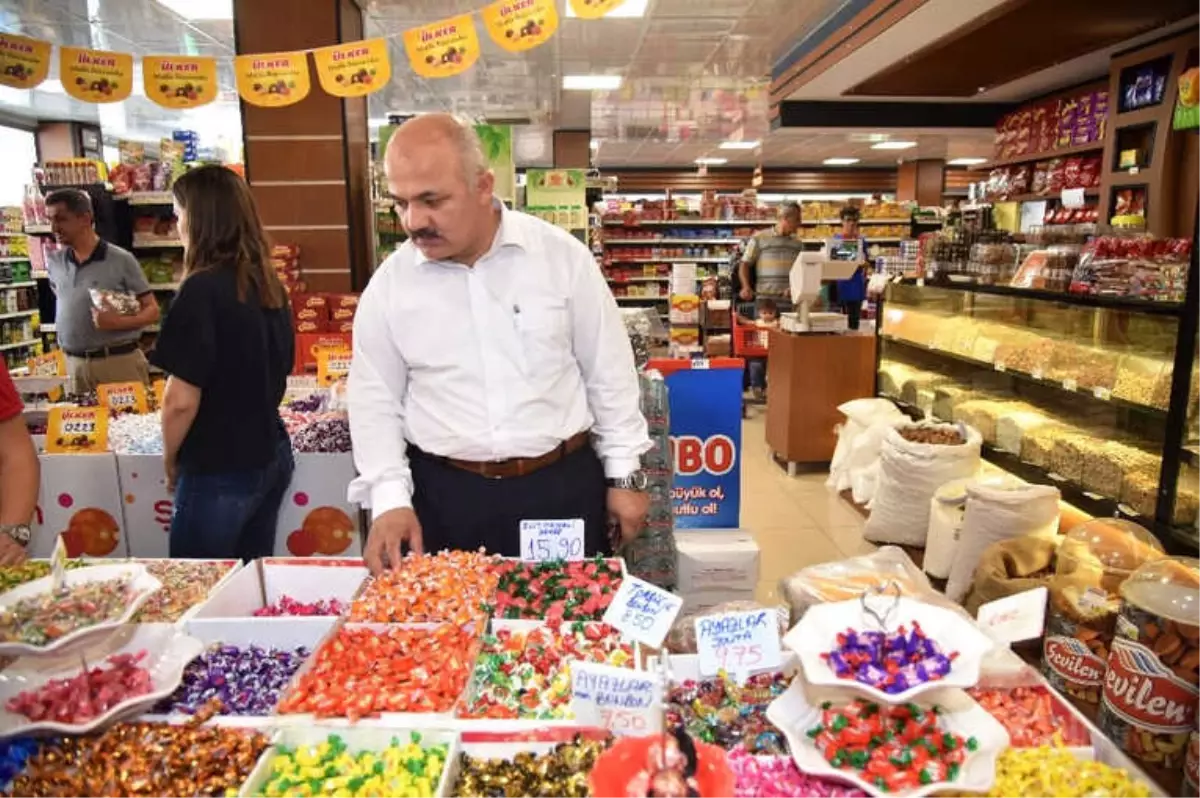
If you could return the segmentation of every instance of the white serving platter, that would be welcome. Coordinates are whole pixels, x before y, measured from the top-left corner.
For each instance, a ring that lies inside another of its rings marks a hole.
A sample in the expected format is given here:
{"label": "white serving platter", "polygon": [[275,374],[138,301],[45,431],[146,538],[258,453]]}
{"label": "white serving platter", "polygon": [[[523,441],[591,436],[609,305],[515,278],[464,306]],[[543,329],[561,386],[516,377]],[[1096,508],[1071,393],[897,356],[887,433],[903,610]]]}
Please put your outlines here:
{"label": "white serving platter", "polygon": [[[77,648],[74,652],[56,655],[20,658],[0,673],[0,737],[30,734],[83,734],[140,714],[178,688],[185,666],[204,648],[200,640],[183,634],[172,624],[128,624],[104,640],[102,644],[89,649]],[[150,693],[129,698],[87,722],[75,724],[49,720],[33,721],[7,708],[9,700],[26,691],[39,689],[52,680],[70,678],[80,673],[85,662],[89,668],[107,667],[107,657],[118,654],[135,654],[144,650],[147,656],[139,663],[150,672],[151,689]]]}
{"label": "white serving platter", "polygon": [[822,655],[836,650],[836,637],[850,629],[858,632],[880,629],[877,620],[866,611],[860,599],[811,606],[798,624],[789,631],[782,641],[785,647],[797,652],[806,679],[814,685],[840,687],[884,703],[903,703],[932,690],[972,687],[979,681],[983,659],[994,647],[993,641],[968,617],[952,610],[905,597],[887,596],[884,603],[895,602],[895,607],[886,616],[886,630],[890,632],[903,625],[909,632],[915,619],[927,636],[939,644],[945,653],[958,652],[948,673],[939,680],[914,685],[901,692],[889,693],[874,686],[839,677]]}
{"label": "white serving platter", "polygon": [[[122,615],[117,618],[79,628],[44,646],[37,646],[21,642],[0,642],[0,656],[28,656],[68,652],[95,643],[97,638],[111,633],[129,621],[151,594],[162,586],[160,581],[148,573],[144,564],[123,562],[118,564],[97,565],[65,571],[64,584],[69,587],[86,583],[126,578],[130,580],[133,592],[131,600]],[[0,595],[0,613],[25,599],[48,594],[52,587],[53,577],[47,576],[16,587]]]}

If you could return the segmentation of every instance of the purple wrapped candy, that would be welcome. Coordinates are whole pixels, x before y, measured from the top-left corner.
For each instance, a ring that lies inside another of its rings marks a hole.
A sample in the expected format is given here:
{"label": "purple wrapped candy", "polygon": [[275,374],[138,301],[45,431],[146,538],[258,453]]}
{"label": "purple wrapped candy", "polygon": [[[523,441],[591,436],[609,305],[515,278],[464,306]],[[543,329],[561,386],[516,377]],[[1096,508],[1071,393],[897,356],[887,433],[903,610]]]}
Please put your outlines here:
{"label": "purple wrapped candy", "polygon": [[226,644],[215,644],[186,666],[180,685],[173,694],[156,705],[154,712],[193,714],[214,699],[219,699],[220,708],[217,714],[263,716],[271,713],[282,691],[310,653],[305,647],[289,650],[251,646],[244,648]]}
{"label": "purple wrapped candy", "polygon": [[945,653],[937,643],[926,635],[915,620],[909,628],[902,626],[887,634],[876,631],[858,631],[849,629],[837,636],[835,649],[821,655],[840,679],[854,680],[891,694],[898,694],[918,685],[944,678],[950,671],[957,652]]}

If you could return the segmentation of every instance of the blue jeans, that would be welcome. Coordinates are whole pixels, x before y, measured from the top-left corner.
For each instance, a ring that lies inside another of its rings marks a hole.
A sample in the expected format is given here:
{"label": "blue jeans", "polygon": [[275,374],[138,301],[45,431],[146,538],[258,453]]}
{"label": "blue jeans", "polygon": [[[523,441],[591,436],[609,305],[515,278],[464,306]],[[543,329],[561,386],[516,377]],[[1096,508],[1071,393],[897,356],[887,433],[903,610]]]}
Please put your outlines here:
{"label": "blue jeans", "polygon": [[756,389],[766,389],[766,375],[767,363],[766,358],[754,357],[746,359],[746,364],[750,387]]}
{"label": "blue jeans", "polygon": [[192,473],[181,467],[177,479],[169,538],[169,556],[173,558],[239,559],[248,560],[274,554],[278,512],[295,468],[290,441],[285,436],[278,445],[275,458],[262,469],[213,473]]}

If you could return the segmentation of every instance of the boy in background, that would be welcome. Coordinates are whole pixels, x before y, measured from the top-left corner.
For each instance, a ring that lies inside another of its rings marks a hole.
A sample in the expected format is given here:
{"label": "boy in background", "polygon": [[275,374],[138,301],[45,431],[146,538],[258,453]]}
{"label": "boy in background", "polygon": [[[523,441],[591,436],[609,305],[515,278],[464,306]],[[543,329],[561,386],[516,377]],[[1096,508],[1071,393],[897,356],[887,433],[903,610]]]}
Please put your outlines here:
{"label": "boy in background", "polygon": [[[752,324],[758,329],[778,329],[780,325],[778,307],[775,301],[768,298],[758,300],[756,307],[756,318],[752,321],[739,314],[738,319],[739,324],[748,325]],[[746,359],[749,382],[754,399],[761,402],[765,399],[766,377],[766,357],[751,357]]]}

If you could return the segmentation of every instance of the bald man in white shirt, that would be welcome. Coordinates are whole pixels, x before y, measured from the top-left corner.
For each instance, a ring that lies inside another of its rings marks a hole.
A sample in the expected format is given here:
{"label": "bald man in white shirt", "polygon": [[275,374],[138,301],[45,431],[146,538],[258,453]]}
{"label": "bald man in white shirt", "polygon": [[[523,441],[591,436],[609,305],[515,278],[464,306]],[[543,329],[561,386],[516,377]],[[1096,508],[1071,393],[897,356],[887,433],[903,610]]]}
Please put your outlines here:
{"label": "bald man in white shirt", "polygon": [[398,564],[403,546],[418,552],[486,547],[489,552],[518,557],[520,521],[583,519],[587,555],[606,551],[638,535],[649,505],[639,457],[652,446],[639,407],[639,388],[631,349],[618,308],[589,249],[564,231],[529,215],[506,209],[493,195],[494,180],[472,129],[437,113],[409,120],[392,136],[385,155],[388,187],[410,239],[377,270],[361,299],[356,318],[348,397],[354,457],[360,475],[350,486],[349,497],[374,512],[364,557],[372,572]]}

